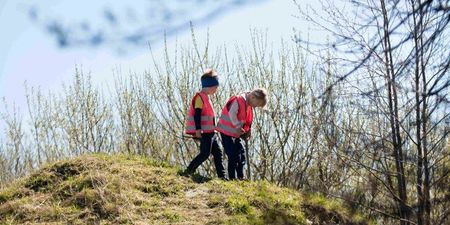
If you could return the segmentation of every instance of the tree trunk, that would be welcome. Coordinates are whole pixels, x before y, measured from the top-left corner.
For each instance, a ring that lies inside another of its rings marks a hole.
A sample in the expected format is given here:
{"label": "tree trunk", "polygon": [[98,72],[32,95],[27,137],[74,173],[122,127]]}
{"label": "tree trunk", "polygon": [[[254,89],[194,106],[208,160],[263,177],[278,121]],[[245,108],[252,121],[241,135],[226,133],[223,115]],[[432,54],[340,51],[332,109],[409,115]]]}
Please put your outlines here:
{"label": "tree trunk", "polygon": [[400,225],[409,225],[409,209],[407,205],[407,200],[406,185],[403,161],[402,143],[400,133],[400,122],[398,118],[398,107],[397,88],[392,57],[392,50],[390,41],[389,22],[387,11],[384,0],[380,0],[383,14],[383,28],[384,34],[383,41],[385,60],[386,77],[388,81],[388,96],[390,120],[392,142],[393,146],[396,170],[397,186],[398,196],[396,200],[399,206]]}
{"label": "tree trunk", "polygon": [[420,75],[419,52],[421,52],[421,46],[419,46],[419,35],[417,17],[417,13],[414,0],[411,0],[411,5],[413,9],[413,22],[414,30],[413,30],[415,54],[415,69],[414,73],[415,81],[415,96],[416,104],[415,102],[416,120],[416,137],[417,159],[417,166],[416,171],[417,179],[416,177],[417,203],[418,207],[417,214],[417,225],[424,225],[424,209],[423,186],[423,155],[421,131],[422,121],[421,115],[421,111],[420,92],[421,92],[420,85]]}

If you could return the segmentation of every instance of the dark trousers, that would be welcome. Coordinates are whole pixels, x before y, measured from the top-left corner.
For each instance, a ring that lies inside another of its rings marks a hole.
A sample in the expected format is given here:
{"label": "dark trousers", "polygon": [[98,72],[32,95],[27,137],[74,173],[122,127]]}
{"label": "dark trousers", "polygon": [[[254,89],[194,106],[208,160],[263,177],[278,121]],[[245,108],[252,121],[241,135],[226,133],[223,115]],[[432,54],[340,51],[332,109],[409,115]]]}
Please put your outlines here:
{"label": "dark trousers", "polygon": [[230,136],[221,133],[222,141],[222,143],[228,158],[228,175],[230,180],[238,178],[239,179],[243,179],[244,177],[243,169],[246,162],[245,155],[245,149],[242,143],[242,142],[241,138],[234,138]]}
{"label": "dark trousers", "polygon": [[214,138],[214,133],[209,133],[205,134],[202,134],[200,145],[200,152],[192,161],[189,165],[187,169],[189,171],[195,171],[203,162],[207,160],[210,155],[212,154],[214,158],[214,162],[217,174],[218,177],[221,178],[225,177],[225,170],[223,164],[223,155],[221,150],[215,137]]}

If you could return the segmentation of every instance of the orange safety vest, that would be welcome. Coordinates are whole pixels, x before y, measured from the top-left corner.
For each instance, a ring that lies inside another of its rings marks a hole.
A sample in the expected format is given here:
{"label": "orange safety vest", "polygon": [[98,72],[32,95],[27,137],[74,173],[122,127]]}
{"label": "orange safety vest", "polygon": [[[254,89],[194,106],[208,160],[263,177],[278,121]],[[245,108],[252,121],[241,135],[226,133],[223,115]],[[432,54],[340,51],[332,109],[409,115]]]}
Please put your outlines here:
{"label": "orange safety vest", "polygon": [[215,131],[215,112],[211,102],[207,94],[206,94],[202,92],[197,92],[191,101],[190,107],[188,112],[186,124],[186,128],[185,133],[188,134],[194,134],[196,133],[196,129],[194,117],[195,113],[195,107],[194,109],[195,101],[197,96],[201,97],[201,98],[203,102],[203,106],[201,116],[201,129],[202,133],[214,133]]}
{"label": "orange safety vest", "polygon": [[[233,137],[238,138],[240,137],[238,133],[240,128],[243,128],[245,133],[249,131],[251,127],[253,117],[252,108],[251,106],[247,104],[247,103],[242,95],[232,96],[228,101],[224,108],[223,107],[222,113],[217,126],[216,130],[224,134]],[[235,99],[238,103],[239,109],[238,108],[237,118],[241,124],[237,126],[234,126],[231,121],[229,114],[229,108],[231,104]]]}

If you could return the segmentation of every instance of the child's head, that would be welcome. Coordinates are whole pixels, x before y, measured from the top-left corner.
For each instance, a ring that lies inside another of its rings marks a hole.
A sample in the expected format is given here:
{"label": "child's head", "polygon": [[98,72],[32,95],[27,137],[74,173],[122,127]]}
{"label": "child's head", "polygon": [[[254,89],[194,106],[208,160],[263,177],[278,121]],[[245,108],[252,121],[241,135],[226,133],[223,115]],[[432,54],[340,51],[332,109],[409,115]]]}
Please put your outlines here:
{"label": "child's head", "polygon": [[257,88],[255,89],[249,93],[249,102],[250,106],[255,107],[264,107],[267,103],[267,90],[263,88]]}
{"label": "child's head", "polygon": [[215,71],[211,69],[207,69],[203,75],[201,76],[202,90],[208,94],[211,95],[215,93],[216,92],[219,85],[218,76],[216,72]]}

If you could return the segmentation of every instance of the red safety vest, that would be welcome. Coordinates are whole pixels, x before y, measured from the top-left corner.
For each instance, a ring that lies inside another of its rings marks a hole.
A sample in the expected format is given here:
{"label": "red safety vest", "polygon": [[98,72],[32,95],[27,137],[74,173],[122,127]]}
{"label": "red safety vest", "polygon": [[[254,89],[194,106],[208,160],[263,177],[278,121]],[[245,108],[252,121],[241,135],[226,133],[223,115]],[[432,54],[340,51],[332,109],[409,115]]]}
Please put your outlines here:
{"label": "red safety vest", "polygon": [[[238,95],[236,96],[232,96],[228,101],[224,108],[223,107],[222,113],[217,126],[216,130],[224,134],[232,137],[239,138],[240,136],[238,133],[242,127],[246,133],[250,130],[253,118],[252,107],[249,105],[247,103],[242,95]],[[239,110],[238,108],[237,118],[241,124],[237,126],[234,126],[231,121],[229,114],[229,110],[231,103],[236,100],[238,102]]]}
{"label": "red safety vest", "polygon": [[195,101],[197,96],[201,97],[201,98],[203,102],[203,106],[201,116],[201,129],[202,133],[214,133],[215,131],[215,123],[214,125],[215,117],[215,112],[211,102],[207,94],[206,94],[202,92],[197,92],[191,101],[190,107],[188,112],[186,124],[186,128],[185,133],[188,134],[195,134],[196,132],[195,119],[194,121],[195,110],[194,105],[195,107]]}

